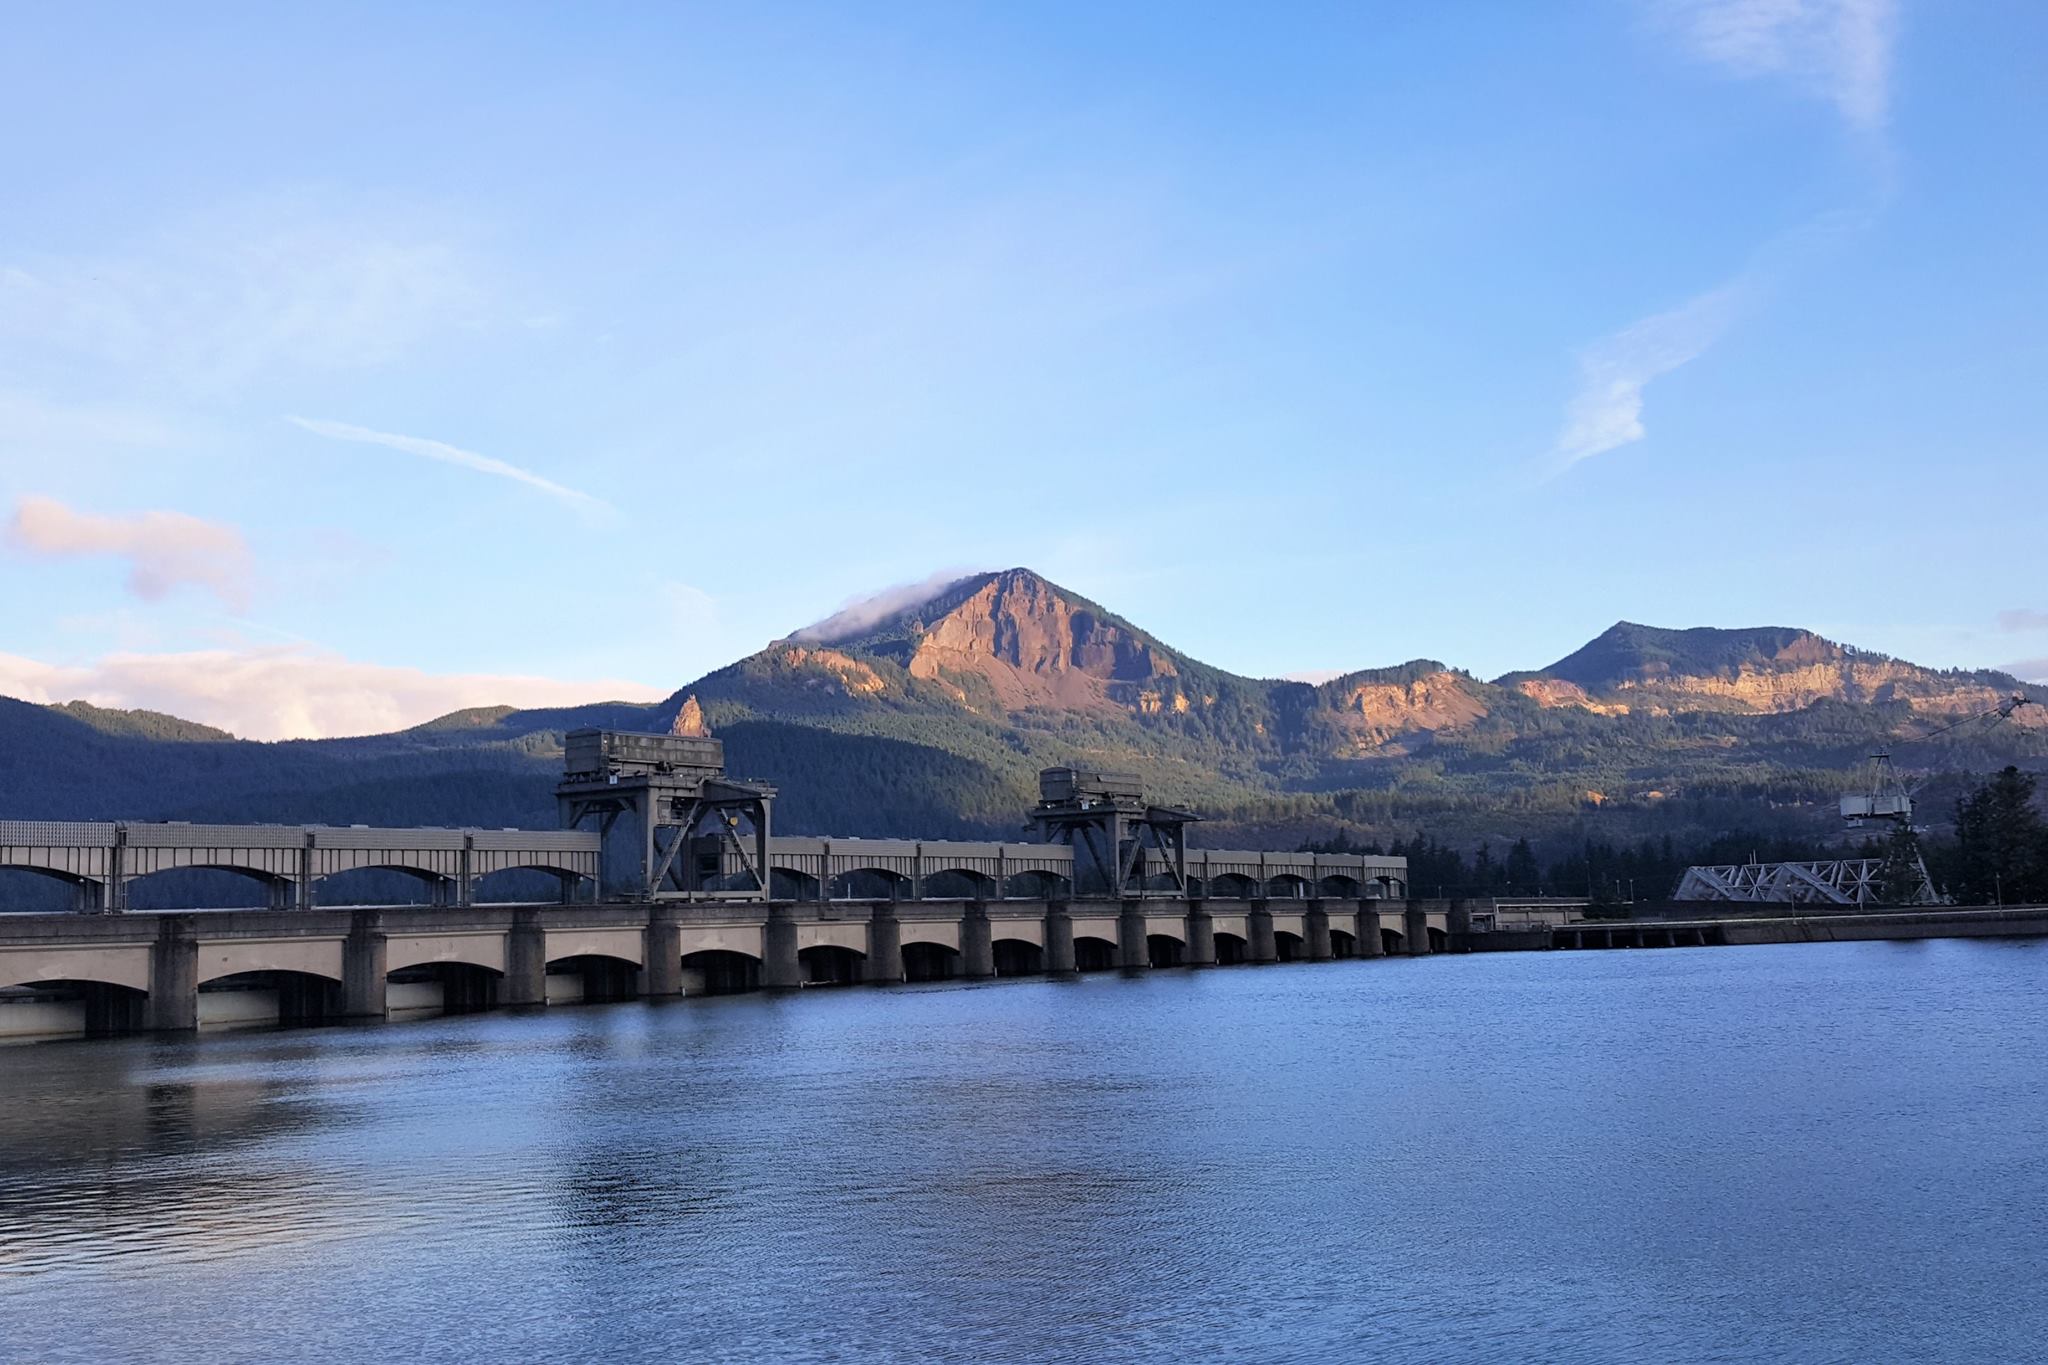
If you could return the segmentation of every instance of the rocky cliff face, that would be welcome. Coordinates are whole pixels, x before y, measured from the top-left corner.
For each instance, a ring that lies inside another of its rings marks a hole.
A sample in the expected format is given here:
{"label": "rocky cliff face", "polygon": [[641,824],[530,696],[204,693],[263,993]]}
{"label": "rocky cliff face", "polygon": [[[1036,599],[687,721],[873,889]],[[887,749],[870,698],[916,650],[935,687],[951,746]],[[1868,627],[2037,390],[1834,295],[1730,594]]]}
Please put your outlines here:
{"label": "rocky cliff face", "polygon": [[[1622,621],[1570,656],[1533,675],[1512,675],[1501,680],[1543,707],[1578,707],[1604,714],[1697,712],[1706,711],[1785,715],[1828,701],[1865,705],[1899,702],[1932,719],[1976,715],[2012,695],[2011,680],[1984,673],[1942,672],[1846,647],[1808,631],[1786,628],[1664,630]],[[2023,725],[2048,724],[2040,708],[2029,708],[2014,718]]]}
{"label": "rocky cliff face", "polygon": [[1009,711],[1041,706],[1087,710],[1113,707],[1148,713],[1187,706],[1177,687],[1178,669],[1172,655],[1150,638],[1027,571],[1013,570],[986,577],[917,636],[906,665],[912,677],[960,685],[971,679],[985,683],[997,706]]}
{"label": "rocky cliff face", "polygon": [[1432,661],[1423,661],[1395,670],[1379,670],[1347,675],[1319,688],[1321,731],[1334,739],[1330,756],[1342,758],[1369,756],[1384,751],[1389,744],[1407,736],[1464,730],[1492,713],[1483,684]]}

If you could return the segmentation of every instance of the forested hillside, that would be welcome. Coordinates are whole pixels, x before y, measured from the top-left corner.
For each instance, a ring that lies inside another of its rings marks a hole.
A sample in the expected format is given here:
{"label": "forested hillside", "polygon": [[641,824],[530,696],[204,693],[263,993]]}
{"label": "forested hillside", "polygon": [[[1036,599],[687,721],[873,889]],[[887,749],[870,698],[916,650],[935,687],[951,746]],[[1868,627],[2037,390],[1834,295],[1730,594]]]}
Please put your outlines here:
{"label": "forested hillside", "polygon": [[1361,670],[1319,685],[1236,676],[1184,656],[1124,619],[1023,569],[973,576],[886,618],[828,620],[690,683],[656,706],[610,703],[543,711],[472,709],[393,735],[255,744],[168,716],[0,701],[0,817],[551,825],[562,731],[582,724],[665,731],[685,709],[726,741],[731,770],[779,785],[778,828],[795,833],[950,836],[1016,834],[1040,767],[1070,761],[1139,771],[1157,798],[1210,812],[1202,842],[1392,841],[1421,831],[1464,848],[1529,839],[1547,855],[1589,842],[1673,838],[1688,846],[1735,831],[1831,837],[1835,798],[1855,784],[1874,747],[1889,747],[1937,817],[1976,773],[2048,767],[2048,706],[2021,705],[2009,719],[1972,719],[2015,695],[2042,701],[2048,692],[1996,673],[1931,671],[1788,629],[1673,631],[1623,623],[1551,666],[1487,682],[1432,660]]}

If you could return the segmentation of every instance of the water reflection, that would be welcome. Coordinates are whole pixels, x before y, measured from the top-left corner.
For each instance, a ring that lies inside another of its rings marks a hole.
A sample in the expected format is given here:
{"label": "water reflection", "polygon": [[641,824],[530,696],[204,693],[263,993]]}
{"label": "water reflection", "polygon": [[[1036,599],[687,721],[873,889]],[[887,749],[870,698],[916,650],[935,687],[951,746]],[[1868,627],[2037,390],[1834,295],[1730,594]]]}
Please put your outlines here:
{"label": "water reflection", "polygon": [[2031,1146],[2048,1108],[2033,1060],[2048,1040],[2040,950],[1939,943],[1378,962],[983,987],[943,986],[472,1016],[399,1026],[12,1049],[0,1056],[0,1318],[20,1359],[218,1358],[222,1323],[234,1323],[232,1354],[346,1360],[387,1349],[424,1358],[1148,1359],[1335,1359],[2022,1356],[2048,1322],[2032,1271],[2048,1220],[2048,1179]]}

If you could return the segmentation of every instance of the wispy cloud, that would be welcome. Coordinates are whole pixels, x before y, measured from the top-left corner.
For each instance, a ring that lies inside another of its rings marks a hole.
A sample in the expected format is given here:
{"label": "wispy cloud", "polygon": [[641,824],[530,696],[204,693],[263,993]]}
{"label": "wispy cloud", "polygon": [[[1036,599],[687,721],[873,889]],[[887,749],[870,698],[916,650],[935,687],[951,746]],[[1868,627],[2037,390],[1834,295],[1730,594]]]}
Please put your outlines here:
{"label": "wispy cloud", "polygon": [[789,639],[809,644],[831,644],[854,637],[900,614],[931,601],[956,584],[971,576],[973,571],[941,570],[918,582],[896,585],[848,602],[833,614],[792,634]]}
{"label": "wispy cloud", "polygon": [[2039,630],[2048,630],[2048,611],[2032,609],[2011,609],[1998,612],[1996,619],[1999,628],[2003,631],[2013,632]]}
{"label": "wispy cloud", "polygon": [[251,557],[246,543],[238,530],[177,512],[151,511],[128,517],[86,515],[51,497],[20,497],[5,533],[6,544],[22,552],[47,557],[113,557],[127,562],[129,590],[145,600],[158,601],[183,584],[208,589],[233,610],[245,609],[252,575]]}
{"label": "wispy cloud", "polygon": [[1783,78],[1834,104],[1850,125],[1870,131],[1883,125],[1889,105],[1892,56],[1898,21],[1897,0],[1647,0],[1654,14],[1676,32],[1694,56],[1742,78]]}
{"label": "wispy cloud", "polygon": [[328,439],[380,446],[521,483],[569,503],[586,508],[607,508],[611,505],[594,496],[563,485],[519,466],[433,439],[384,432],[337,421],[288,416],[285,420],[307,431]]}
{"label": "wispy cloud", "polygon": [[1693,298],[1675,309],[1642,319],[1580,353],[1580,386],[1567,408],[1565,422],[1555,444],[1554,472],[1643,438],[1647,432],[1642,420],[1645,387],[1703,354],[1726,332],[1748,289],[1741,279]]}
{"label": "wispy cloud", "polygon": [[2036,659],[2015,661],[2002,666],[2001,670],[2029,682],[2048,683],[2048,656]]}
{"label": "wispy cloud", "polygon": [[90,256],[16,254],[0,261],[0,354],[19,377],[82,361],[97,375],[129,375],[139,387],[219,393],[286,371],[363,368],[395,360],[435,335],[472,321],[485,307],[485,293],[455,232],[431,225],[433,215],[414,206],[378,208],[296,194],[252,197],[138,236],[120,248]]}
{"label": "wispy cloud", "polygon": [[269,740],[370,734],[411,726],[461,708],[505,704],[522,707],[571,705],[604,700],[657,701],[667,694],[659,689],[611,678],[583,681],[512,675],[442,675],[363,662],[304,646],[275,646],[165,653],[113,653],[81,666],[56,665],[0,653],[0,694],[42,704],[79,699],[104,707],[157,710],[222,728],[246,738]]}

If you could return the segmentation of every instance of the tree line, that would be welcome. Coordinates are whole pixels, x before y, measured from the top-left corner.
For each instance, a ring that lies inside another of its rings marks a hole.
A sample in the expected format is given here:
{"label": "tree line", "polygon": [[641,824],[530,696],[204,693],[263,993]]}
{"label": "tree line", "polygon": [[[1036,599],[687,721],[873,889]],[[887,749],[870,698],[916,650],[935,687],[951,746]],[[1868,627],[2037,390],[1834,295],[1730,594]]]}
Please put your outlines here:
{"label": "tree line", "polygon": [[1603,906],[1667,901],[1689,866],[1869,858],[1881,859],[1880,899],[1903,904],[1918,894],[1921,859],[1945,899],[1964,905],[2048,904],[2048,821],[2040,809],[2037,777],[2010,765],[1955,800],[1953,831],[1928,838],[1903,827],[1887,839],[1834,844],[1793,834],[1729,833],[1701,841],[1641,838],[1633,843],[1591,839],[1544,859],[1526,836],[1498,851],[1484,840],[1467,851],[1422,832],[1386,843],[1354,841],[1347,832],[1302,843],[1302,851],[1404,856],[1408,859],[1411,894],[1421,897],[1581,896]]}

